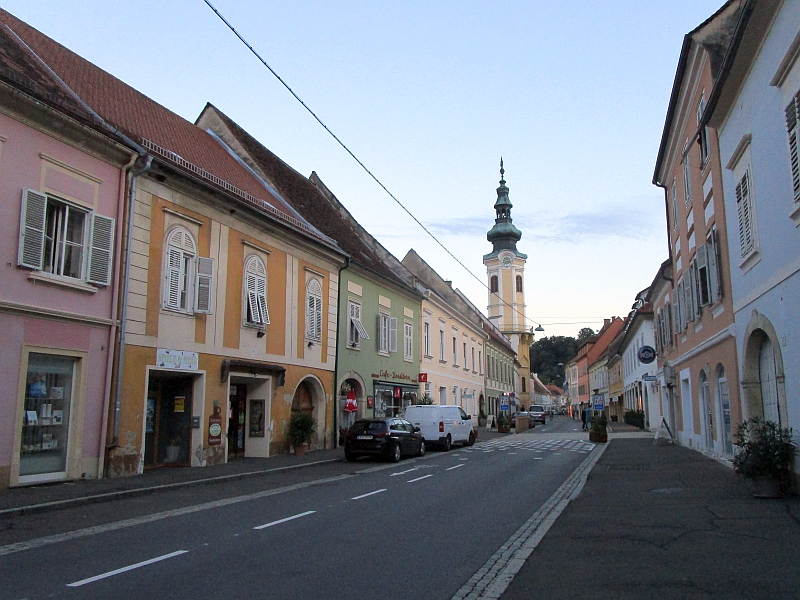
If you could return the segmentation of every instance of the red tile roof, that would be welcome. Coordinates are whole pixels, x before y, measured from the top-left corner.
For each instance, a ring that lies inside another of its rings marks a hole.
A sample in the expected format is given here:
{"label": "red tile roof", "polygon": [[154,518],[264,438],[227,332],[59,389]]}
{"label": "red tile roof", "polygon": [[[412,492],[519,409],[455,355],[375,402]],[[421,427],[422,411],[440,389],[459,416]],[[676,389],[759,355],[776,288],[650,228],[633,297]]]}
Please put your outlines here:
{"label": "red tile roof", "polygon": [[[208,133],[133,88],[0,8],[0,19],[30,47],[32,51],[54,71],[68,87],[105,120],[171,164],[185,171],[190,171],[214,185],[245,199],[268,215],[331,243],[274,195]],[[159,147],[168,152],[158,152]]]}

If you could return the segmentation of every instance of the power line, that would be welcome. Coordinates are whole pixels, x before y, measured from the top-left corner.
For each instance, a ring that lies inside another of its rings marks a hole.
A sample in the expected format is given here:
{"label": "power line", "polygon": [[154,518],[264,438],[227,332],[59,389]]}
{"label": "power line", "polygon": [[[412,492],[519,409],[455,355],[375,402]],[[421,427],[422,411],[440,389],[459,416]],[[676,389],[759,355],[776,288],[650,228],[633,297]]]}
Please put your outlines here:
{"label": "power line", "polygon": [[[234,34],[292,95],[306,110],[328,133],[358,164],[424,231],[430,237],[470,275],[491,293],[491,289],[465,265],[441,242],[392,193],[364,164],[332,131],[310,108],[259,54],[218,10],[212,4],[209,0],[204,0],[205,3]],[[541,327],[541,324],[525,315],[504,299],[499,300],[525,319],[532,322]]]}

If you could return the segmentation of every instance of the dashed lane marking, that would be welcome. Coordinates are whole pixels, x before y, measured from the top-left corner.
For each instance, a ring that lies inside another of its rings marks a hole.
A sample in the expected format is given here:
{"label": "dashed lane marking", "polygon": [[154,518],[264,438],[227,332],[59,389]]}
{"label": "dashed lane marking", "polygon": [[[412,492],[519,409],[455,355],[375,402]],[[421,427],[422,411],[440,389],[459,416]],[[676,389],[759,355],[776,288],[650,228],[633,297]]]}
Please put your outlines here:
{"label": "dashed lane marking", "polygon": [[464,465],[464,463],[463,463],[456,465],[452,467],[445,469],[446,470],[452,470],[461,467],[465,466]]}
{"label": "dashed lane marking", "polygon": [[396,476],[406,474],[410,472],[412,472],[419,469],[419,467],[415,467],[401,472],[396,472],[391,474],[390,476]]}
{"label": "dashed lane marking", "polygon": [[407,483],[411,483],[434,476],[431,474],[410,480],[407,481]]}
{"label": "dashed lane marking", "polygon": [[384,492],[387,490],[385,489],[386,488],[377,490],[364,494],[351,498],[351,500],[357,500],[370,496],[380,493]]}
{"label": "dashed lane marking", "polygon": [[280,524],[312,514],[316,512],[312,510],[301,513],[265,524],[258,526],[252,528],[255,530],[260,530],[274,526]]}
{"label": "dashed lane marking", "polygon": [[129,571],[171,558],[189,552],[186,550],[180,550],[131,565],[88,578],[75,582],[67,584],[68,587],[77,587]]}

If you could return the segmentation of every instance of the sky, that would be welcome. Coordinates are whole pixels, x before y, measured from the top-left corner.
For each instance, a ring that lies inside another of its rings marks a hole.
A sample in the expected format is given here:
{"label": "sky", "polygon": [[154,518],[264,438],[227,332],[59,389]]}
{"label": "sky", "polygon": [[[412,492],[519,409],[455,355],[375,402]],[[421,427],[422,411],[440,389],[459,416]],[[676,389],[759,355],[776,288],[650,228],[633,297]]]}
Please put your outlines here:
{"label": "sky", "polygon": [[663,191],[651,182],[683,36],[716,11],[723,0],[492,1],[450,0],[419,2],[210,0],[294,91],[404,205],[478,278],[474,278],[441,249],[349,156],[201,0],[111,2],[52,0],[0,0],[3,8],[193,123],[210,101],[301,174],[317,174],[367,230],[400,260],[411,247],[483,311],[489,299],[482,256],[492,250],[485,237],[492,224],[502,155],[514,223],[524,234],[517,249],[528,255],[525,280],[528,325],[545,327],[539,336],[576,335],[581,327],[599,328],[604,317],[627,315],[637,293],[649,285],[667,254]]}

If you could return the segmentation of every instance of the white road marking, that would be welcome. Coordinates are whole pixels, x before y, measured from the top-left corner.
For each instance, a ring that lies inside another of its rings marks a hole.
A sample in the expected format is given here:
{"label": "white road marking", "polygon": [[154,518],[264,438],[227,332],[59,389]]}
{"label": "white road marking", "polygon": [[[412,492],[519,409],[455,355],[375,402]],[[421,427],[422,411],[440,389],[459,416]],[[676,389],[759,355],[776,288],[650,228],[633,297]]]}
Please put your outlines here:
{"label": "white road marking", "polygon": [[327,483],[349,479],[352,475],[341,475],[333,477],[320,479],[314,481],[295,484],[236,497],[223,499],[186,507],[161,512],[90,527],[21,542],[0,546],[0,556],[6,555],[80,538],[140,525],[165,519],[222,507],[234,504],[263,498]]}
{"label": "white road marking", "polygon": [[518,453],[514,452],[510,452],[507,454],[511,455],[515,455]]}
{"label": "white road marking", "polygon": [[317,511],[308,511],[292,516],[262,525],[254,527],[253,530],[259,530],[263,529],[289,521],[312,514],[313,514]]}
{"label": "white road marking", "polygon": [[447,470],[452,470],[457,468],[462,467],[465,465],[462,463],[446,469]]}
{"label": "white road marking", "polygon": [[402,475],[416,470],[420,467],[416,467],[400,472],[396,472],[391,474],[390,476],[393,476]]}
{"label": "white road marking", "polygon": [[534,460],[543,460],[543,458],[541,457],[534,457]]}
{"label": "white road marking", "polygon": [[351,498],[351,500],[356,500],[360,499],[376,494],[386,491],[385,487],[384,489],[381,489],[361,495]]}
{"label": "white road marking", "polygon": [[414,479],[406,481],[408,482],[406,483],[410,483],[418,481],[423,479],[428,478],[434,476],[431,474]]}
{"label": "white road marking", "polygon": [[177,551],[121,568],[102,574],[75,582],[67,584],[68,587],[77,587],[103,579],[142,567],[174,557],[188,552],[186,549]]}
{"label": "white road marking", "polygon": [[461,458],[458,460],[462,461],[466,461],[470,459],[465,458]]}

